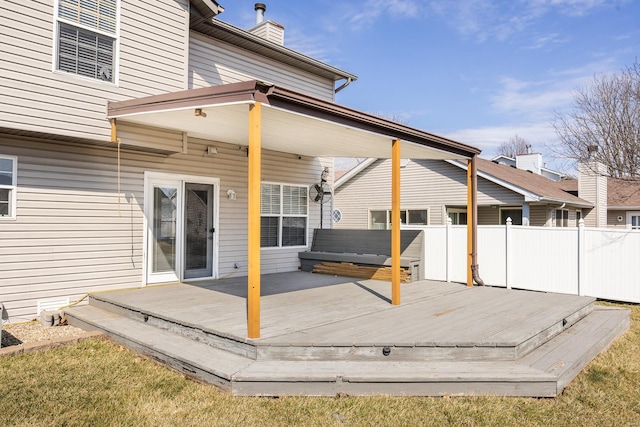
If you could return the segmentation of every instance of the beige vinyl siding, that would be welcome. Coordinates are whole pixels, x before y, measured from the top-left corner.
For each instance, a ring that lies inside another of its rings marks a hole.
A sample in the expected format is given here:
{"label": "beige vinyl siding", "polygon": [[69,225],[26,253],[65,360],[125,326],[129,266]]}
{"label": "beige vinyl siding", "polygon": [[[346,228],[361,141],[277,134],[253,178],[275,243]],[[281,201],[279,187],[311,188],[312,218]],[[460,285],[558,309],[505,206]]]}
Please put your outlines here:
{"label": "beige vinyl siding", "polygon": [[[0,141],[0,152],[18,156],[17,221],[0,223],[0,275],[4,278],[0,284],[0,297],[9,313],[10,321],[28,320],[35,316],[37,300],[68,296],[73,300],[90,291],[99,291],[140,285],[142,261],[142,212],[140,208],[143,198],[141,175],[130,170],[123,170],[121,178],[120,212],[118,208],[115,150],[72,145],[64,145],[46,141],[1,136]],[[128,169],[132,160],[123,155],[123,164]]]}
{"label": "beige vinyl siding", "polygon": [[482,206],[478,208],[478,225],[496,225],[500,223],[500,209],[496,207],[495,209],[490,206]]}
{"label": "beige vinyl siding", "polygon": [[[585,227],[606,227],[608,222],[607,209],[607,186],[606,169],[603,164],[597,162],[592,164],[578,164],[578,193],[582,199],[587,200],[596,206],[592,209],[583,211]],[[593,171],[598,171],[598,174]]]}
{"label": "beige vinyl siding", "polygon": [[[466,206],[467,200],[466,171],[447,162],[435,160],[410,160],[405,167],[401,169],[401,209],[429,209],[429,225],[446,224],[446,212],[444,208],[448,206],[455,207]],[[368,211],[391,209],[391,160],[378,160],[355,177],[337,189],[333,206],[341,211],[343,215],[341,223],[333,225],[337,228],[368,228]],[[479,177],[478,182],[478,203],[480,207],[492,205],[521,205],[524,197]],[[491,216],[479,214],[479,219],[491,221]]]}
{"label": "beige vinyl siding", "polygon": [[115,101],[186,89],[185,73],[188,53],[186,34],[188,26],[188,0],[121,1],[119,52],[119,81],[117,85],[54,71],[54,4],[53,0],[39,1],[35,0],[30,2],[7,1],[0,2],[0,109],[0,127],[4,127],[107,141],[110,136],[109,124],[105,117],[107,100]]}
{"label": "beige vinyl siding", "polygon": [[[627,229],[627,211],[621,210],[612,210],[607,212],[607,227],[612,228]],[[618,216],[622,216],[622,221],[618,221]]]}
{"label": "beige vinyl siding", "polygon": [[197,88],[250,80],[254,79],[278,85],[329,101],[334,101],[334,82],[330,80],[285,65],[265,58],[232,45],[192,31],[190,37],[189,71],[188,84],[189,88]]}
{"label": "beige vinyl siding", "polygon": [[120,140],[123,147],[133,147],[145,149],[151,151],[166,153],[179,153],[183,151],[184,147],[184,139],[183,132],[165,129],[161,129],[145,126],[129,123],[120,123],[117,127],[117,136]]}
{"label": "beige vinyl siding", "polygon": [[[26,320],[35,316],[36,301],[56,297],[70,297],[72,301],[85,293],[119,288],[136,287],[143,284],[144,222],[144,172],[149,171],[219,178],[219,227],[218,272],[220,277],[233,272],[236,262],[241,268],[234,274],[247,275],[247,151],[240,150],[238,146],[203,140],[189,140],[188,153],[166,156],[121,150],[120,205],[118,209],[117,150],[113,147],[98,147],[0,135],[0,154],[18,156],[17,220],[0,222],[0,299],[8,309],[11,321]],[[303,185],[310,185],[318,180],[323,166],[319,159],[309,158],[297,160],[296,156],[266,151],[263,155],[263,180]],[[262,272],[266,273],[297,270],[299,265],[297,253],[305,248],[278,248],[262,250]],[[319,226],[319,206],[309,203],[309,243],[314,227]],[[204,156],[208,145],[217,146],[218,155]],[[230,188],[236,192],[237,200],[229,200],[226,193]],[[155,143],[159,145],[171,143],[158,138]]]}
{"label": "beige vinyl siding", "polygon": [[[551,208],[547,205],[530,205],[530,226],[550,226],[550,216],[549,211]],[[575,211],[574,213],[574,221],[575,219]]]}

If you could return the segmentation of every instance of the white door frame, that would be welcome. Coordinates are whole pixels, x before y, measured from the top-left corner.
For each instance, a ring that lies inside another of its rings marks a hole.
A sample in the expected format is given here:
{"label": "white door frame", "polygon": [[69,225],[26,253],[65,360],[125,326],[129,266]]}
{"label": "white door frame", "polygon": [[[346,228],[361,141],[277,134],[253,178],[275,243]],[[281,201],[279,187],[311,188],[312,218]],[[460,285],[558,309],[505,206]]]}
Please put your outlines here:
{"label": "white door frame", "polygon": [[[143,272],[143,285],[176,281],[184,281],[184,255],[184,194],[186,182],[213,185],[213,226],[215,230],[213,234],[212,275],[208,277],[202,277],[185,280],[189,281],[218,278],[219,246],[219,198],[220,178],[149,171],[144,171],[144,195]],[[177,198],[176,243],[176,263],[174,273],[155,274],[154,278],[150,276],[150,268],[153,233],[151,229],[153,213],[153,185],[164,183],[177,186],[179,190]]]}

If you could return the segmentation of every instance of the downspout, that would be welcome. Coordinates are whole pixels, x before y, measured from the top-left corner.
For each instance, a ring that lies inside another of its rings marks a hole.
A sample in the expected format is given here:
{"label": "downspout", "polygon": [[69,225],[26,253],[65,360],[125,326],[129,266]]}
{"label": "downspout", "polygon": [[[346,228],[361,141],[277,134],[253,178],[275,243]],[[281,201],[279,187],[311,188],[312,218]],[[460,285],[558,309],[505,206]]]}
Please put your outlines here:
{"label": "downspout", "polygon": [[472,219],[473,223],[472,228],[472,263],[471,268],[473,280],[480,286],[485,286],[484,282],[479,275],[479,267],[477,259],[477,224],[478,226],[477,216],[477,155],[473,155],[471,162],[471,168],[472,192]]}
{"label": "downspout", "polygon": [[334,94],[336,94],[345,88],[350,85],[350,83],[354,80],[350,77],[348,77],[345,82],[340,86],[334,90]]}

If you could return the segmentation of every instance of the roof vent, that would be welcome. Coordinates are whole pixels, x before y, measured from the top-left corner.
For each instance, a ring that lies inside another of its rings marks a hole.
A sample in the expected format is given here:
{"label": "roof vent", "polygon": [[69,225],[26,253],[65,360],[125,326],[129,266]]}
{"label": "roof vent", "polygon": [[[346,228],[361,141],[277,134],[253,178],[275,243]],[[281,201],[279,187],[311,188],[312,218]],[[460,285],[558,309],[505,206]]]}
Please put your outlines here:
{"label": "roof vent", "polygon": [[256,26],[264,21],[264,15],[266,11],[266,5],[263,3],[255,3],[254,8],[256,12]]}

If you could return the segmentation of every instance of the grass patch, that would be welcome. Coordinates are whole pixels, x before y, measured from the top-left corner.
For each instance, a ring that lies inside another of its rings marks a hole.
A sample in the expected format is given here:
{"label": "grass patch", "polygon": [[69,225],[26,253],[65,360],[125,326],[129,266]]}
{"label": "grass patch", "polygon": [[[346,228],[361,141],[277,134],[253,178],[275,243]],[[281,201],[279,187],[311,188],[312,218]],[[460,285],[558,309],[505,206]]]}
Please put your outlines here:
{"label": "grass patch", "polygon": [[631,330],[613,344],[608,351],[600,355],[555,399],[484,397],[441,398],[401,397],[345,397],[323,398],[312,397],[260,398],[233,397],[210,386],[192,381],[105,339],[93,339],[68,347],[37,353],[0,358],[0,426],[62,425],[67,426],[250,426],[254,425],[289,426],[454,425],[458,426],[495,425],[570,426],[583,425],[640,426],[640,305],[608,304],[632,310]]}

